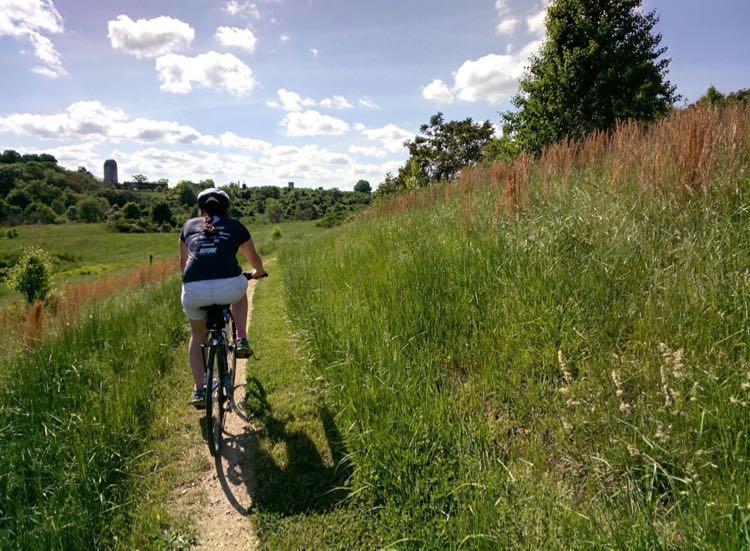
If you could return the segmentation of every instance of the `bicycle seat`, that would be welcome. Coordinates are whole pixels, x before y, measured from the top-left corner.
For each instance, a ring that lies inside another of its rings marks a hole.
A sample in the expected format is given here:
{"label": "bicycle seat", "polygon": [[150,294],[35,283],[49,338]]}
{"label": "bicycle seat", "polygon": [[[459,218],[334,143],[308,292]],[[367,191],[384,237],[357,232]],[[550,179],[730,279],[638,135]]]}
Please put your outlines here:
{"label": "bicycle seat", "polygon": [[229,309],[230,305],[226,304],[221,305],[211,305],[200,308],[207,311],[207,329],[212,330],[222,330],[225,326],[228,320],[223,313]]}

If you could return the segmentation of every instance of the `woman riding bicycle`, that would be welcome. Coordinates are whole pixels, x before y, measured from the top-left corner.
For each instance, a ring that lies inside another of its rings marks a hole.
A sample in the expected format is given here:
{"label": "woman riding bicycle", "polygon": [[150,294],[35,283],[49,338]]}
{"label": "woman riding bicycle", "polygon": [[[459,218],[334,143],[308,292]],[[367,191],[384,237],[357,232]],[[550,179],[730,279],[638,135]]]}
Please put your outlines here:
{"label": "woman riding bicycle", "polygon": [[180,265],[183,281],[181,301],[184,311],[190,322],[191,334],[189,345],[189,360],[195,383],[189,402],[197,408],[204,407],[204,360],[201,346],[205,337],[207,312],[201,308],[214,304],[231,304],[231,312],[237,328],[236,356],[240,358],[249,357],[250,351],[246,336],[248,302],[246,293],[248,282],[236,258],[237,250],[241,251],[254,270],[252,277],[256,279],[266,275],[261,258],[256,250],[248,230],[241,222],[227,216],[231,199],[224,191],[211,187],[198,194],[199,217],[190,219],[184,224],[180,236]]}

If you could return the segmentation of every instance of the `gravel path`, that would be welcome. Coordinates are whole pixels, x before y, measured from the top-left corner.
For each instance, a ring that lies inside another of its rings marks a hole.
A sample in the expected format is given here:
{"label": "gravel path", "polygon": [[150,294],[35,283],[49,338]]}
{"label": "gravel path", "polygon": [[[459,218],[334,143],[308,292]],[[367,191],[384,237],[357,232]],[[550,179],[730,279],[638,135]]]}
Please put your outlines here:
{"label": "gravel path", "polygon": [[[197,540],[194,549],[215,549],[253,550],[258,548],[258,542],[253,525],[248,517],[252,502],[251,496],[253,445],[253,425],[240,413],[235,411],[227,416],[221,457],[211,457],[206,441],[202,439],[197,444],[190,461],[204,461],[212,466],[211,470],[203,474],[202,478],[189,487],[182,490],[178,500],[191,506]],[[246,372],[247,360],[238,360],[236,382],[235,398],[236,403],[244,403]],[[252,302],[256,281],[251,281],[248,290],[249,309],[248,320],[252,318]]]}

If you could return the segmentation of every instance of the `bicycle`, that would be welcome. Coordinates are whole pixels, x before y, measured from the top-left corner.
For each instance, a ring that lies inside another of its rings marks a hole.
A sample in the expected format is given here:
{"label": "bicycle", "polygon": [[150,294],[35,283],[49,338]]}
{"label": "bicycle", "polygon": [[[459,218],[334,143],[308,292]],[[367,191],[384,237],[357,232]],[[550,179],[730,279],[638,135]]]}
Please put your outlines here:
{"label": "bicycle", "polygon": [[[204,363],[204,374],[206,429],[209,448],[212,456],[219,456],[221,448],[221,443],[225,422],[225,414],[230,413],[238,408],[234,398],[236,367],[236,347],[237,337],[236,328],[228,303],[203,307],[207,312],[207,338],[202,344]],[[246,279],[252,279],[252,274],[244,272]],[[251,349],[249,357],[256,357]]]}

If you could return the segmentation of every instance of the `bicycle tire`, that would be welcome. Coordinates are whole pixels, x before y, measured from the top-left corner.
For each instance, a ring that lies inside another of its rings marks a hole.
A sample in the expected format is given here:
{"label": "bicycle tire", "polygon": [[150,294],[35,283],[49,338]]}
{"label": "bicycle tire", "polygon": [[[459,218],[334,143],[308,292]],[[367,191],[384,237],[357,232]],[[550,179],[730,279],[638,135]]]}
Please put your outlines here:
{"label": "bicycle tire", "polygon": [[230,318],[230,322],[229,326],[230,330],[229,338],[231,338],[231,342],[228,348],[228,358],[229,387],[227,390],[227,397],[231,405],[235,407],[234,399],[234,395],[237,360],[236,352],[237,336],[236,326],[233,318]]}
{"label": "bicycle tire", "polygon": [[208,358],[206,368],[206,389],[205,393],[206,431],[209,449],[212,456],[216,456],[220,454],[222,425],[223,421],[223,401],[221,398],[223,385],[221,382],[221,353],[217,362],[216,347],[210,347],[208,354]]}

